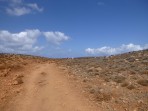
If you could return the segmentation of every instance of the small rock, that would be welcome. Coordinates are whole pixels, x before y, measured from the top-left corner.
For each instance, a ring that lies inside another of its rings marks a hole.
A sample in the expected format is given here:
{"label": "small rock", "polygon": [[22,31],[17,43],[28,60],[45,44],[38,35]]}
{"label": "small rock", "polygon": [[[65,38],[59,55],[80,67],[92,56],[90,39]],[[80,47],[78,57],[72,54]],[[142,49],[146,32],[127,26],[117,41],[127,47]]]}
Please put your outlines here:
{"label": "small rock", "polygon": [[23,82],[22,78],[18,78],[14,81],[13,85],[18,85],[23,83]]}
{"label": "small rock", "polygon": [[42,72],[42,73],[40,74],[44,76],[48,74],[44,72]]}
{"label": "small rock", "polygon": [[6,77],[7,75],[7,73],[2,73],[1,75],[0,73],[0,77]]}
{"label": "small rock", "polygon": [[20,78],[25,77],[21,74],[17,74],[16,77],[16,78]]}
{"label": "small rock", "polygon": [[18,89],[13,92],[17,93],[20,93],[21,91],[21,89]]}
{"label": "small rock", "polygon": [[98,67],[94,69],[99,72],[100,71],[103,69],[101,67]]}
{"label": "small rock", "polygon": [[144,103],[142,100],[138,100],[139,105],[140,103]]}

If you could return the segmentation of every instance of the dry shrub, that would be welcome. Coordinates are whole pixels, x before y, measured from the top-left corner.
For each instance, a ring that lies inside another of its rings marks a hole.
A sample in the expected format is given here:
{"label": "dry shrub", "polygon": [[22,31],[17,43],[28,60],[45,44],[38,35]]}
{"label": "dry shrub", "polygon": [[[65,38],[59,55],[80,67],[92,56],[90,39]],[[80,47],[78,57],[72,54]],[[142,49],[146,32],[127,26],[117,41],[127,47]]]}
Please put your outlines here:
{"label": "dry shrub", "polygon": [[128,85],[127,88],[130,90],[135,89],[135,86],[131,84],[132,85]]}
{"label": "dry shrub", "polygon": [[0,70],[2,70],[6,68],[6,66],[4,65],[0,65]]}
{"label": "dry shrub", "polygon": [[146,70],[141,72],[144,74],[147,74],[148,76],[148,70]]}
{"label": "dry shrub", "polygon": [[138,80],[137,83],[143,86],[148,86],[148,80],[142,79],[143,80]]}
{"label": "dry shrub", "polygon": [[16,78],[13,83],[13,85],[18,85],[23,83],[23,82],[22,78]]}
{"label": "dry shrub", "polygon": [[144,61],[141,62],[145,65],[148,65],[148,63],[146,60]]}
{"label": "dry shrub", "polygon": [[89,91],[91,94],[95,94],[99,93],[101,88],[97,87],[99,86],[94,86],[92,87],[91,87]]}
{"label": "dry shrub", "polygon": [[121,86],[124,87],[125,87],[129,85],[129,83],[125,81],[126,82],[121,83]]}
{"label": "dry shrub", "polygon": [[100,73],[99,72],[95,72],[94,75],[100,75]]}
{"label": "dry shrub", "polygon": [[8,66],[8,67],[14,71],[16,71],[22,69],[24,67],[20,64],[12,64]]}
{"label": "dry shrub", "polygon": [[100,67],[95,67],[94,71],[97,72],[99,72],[103,69]]}
{"label": "dry shrub", "polygon": [[118,83],[123,83],[121,82],[125,81],[126,78],[122,76],[116,76],[112,78],[113,80],[114,81]]}
{"label": "dry shrub", "polygon": [[94,68],[92,67],[87,70],[89,72],[93,72],[94,70]]}
{"label": "dry shrub", "polygon": [[101,102],[103,101],[107,101],[111,100],[111,92],[110,92],[105,89],[100,88],[100,87],[95,86],[91,88],[90,89],[90,93],[93,94],[94,98],[94,100]]}
{"label": "dry shrub", "polygon": [[41,76],[42,75],[44,76],[48,74],[44,72],[41,72]]}
{"label": "dry shrub", "polygon": [[23,65],[27,65],[29,63],[25,62],[24,61]]}
{"label": "dry shrub", "polygon": [[106,101],[110,101],[111,99],[111,94],[109,93],[101,92],[103,93],[98,93],[95,97],[96,101],[101,101],[99,102]]}
{"label": "dry shrub", "polygon": [[130,71],[130,74],[136,74],[135,71]]}
{"label": "dry shrub", "polygon": [[110,78],[109,77],[105,77],[104,79],[106,82],[110,82]]}
{"label": "dry shrub", "polygon": [[13,79],[13,85],[18,85],[23,83],[23,79],[21,78],[25,77],[21,74],[16,75]]}
{"label": "dry shrub", "polygon": [[134,62],[136,60],[134,58],[130,57],[126,59],[128,62]]}

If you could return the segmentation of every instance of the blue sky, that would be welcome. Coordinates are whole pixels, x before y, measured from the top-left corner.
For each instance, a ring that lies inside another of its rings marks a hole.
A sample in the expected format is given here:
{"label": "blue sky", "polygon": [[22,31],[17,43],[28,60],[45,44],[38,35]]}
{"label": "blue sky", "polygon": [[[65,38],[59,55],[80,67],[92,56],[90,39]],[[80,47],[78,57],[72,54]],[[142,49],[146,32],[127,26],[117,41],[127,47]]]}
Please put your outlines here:
{"label": "blue sky", "polygon": [[148,0],[0,0],[0,52],[15,53],[21,53],[45,56],[50,57],[67,57],[90,56],[96,56],[109,55],[132,51],[140,50],[148,48]]}

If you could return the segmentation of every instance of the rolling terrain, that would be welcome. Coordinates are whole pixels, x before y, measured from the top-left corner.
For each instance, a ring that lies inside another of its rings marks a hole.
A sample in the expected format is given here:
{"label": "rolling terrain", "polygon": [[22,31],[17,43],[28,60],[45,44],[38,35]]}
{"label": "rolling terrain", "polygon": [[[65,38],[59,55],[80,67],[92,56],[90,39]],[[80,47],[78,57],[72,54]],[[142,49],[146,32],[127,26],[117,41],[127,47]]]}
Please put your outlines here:
{"label": "rolling terrain", "polygon": [[147,111],[148,107],[148,50],[142,50],[144,51],[139,51],[105,57],[90,57],[59,59],[52,59],[34,56],[27,55],[5,54],[0,54],[0,111]]}

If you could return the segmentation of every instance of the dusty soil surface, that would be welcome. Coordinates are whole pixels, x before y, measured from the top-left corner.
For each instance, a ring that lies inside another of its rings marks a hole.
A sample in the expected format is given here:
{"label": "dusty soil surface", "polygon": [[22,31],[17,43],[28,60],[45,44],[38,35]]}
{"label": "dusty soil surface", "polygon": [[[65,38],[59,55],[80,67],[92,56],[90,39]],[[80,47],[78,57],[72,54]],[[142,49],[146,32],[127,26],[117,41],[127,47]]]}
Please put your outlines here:
{"label": "dusty soil surface", "polygon": [[147,111],[148,107],[148,50],[143,50],[145,51],[141,51],[126,53],[124,54],[106,57],[94,57],[80,58],[58,59],[51,59],[40,57],[26,55],[4,54],[0,54],[0,111]]}
{"label": "dusty soil surface", "polygon": [[[1,100],[0,111],[98,111],[99,109],[94,105],[86,98],[82,95],[81,90],[78,89],[77,85],[70,81],[73,79],[68,77],[66,70],[61,69],[54,63],[47,62],[45,63],[33,63],[29,65],[30,66],[20,70],[23,71],[23,75],[18,74],[17,76],[19,76],[16,78],[19,78],[17,82],[15,81],[10,84],[10,86],[14,86],[13,87],[14,92],[15,93],[7,95],[11,97],[11,99],[5,97],[5,99],[9,99],[9,101],[5,102],[5,105]],[[19,82],[21,77],[22,78],[21,82]],[[19,86],[17,87],[19,88],[14,88],[14,87]],[[10,90],[7,90],[8,94],[9,93],[8,91]],[[2,90],[1,93],[3,92]],[[4,95],[6,94],[5,92]]]}

